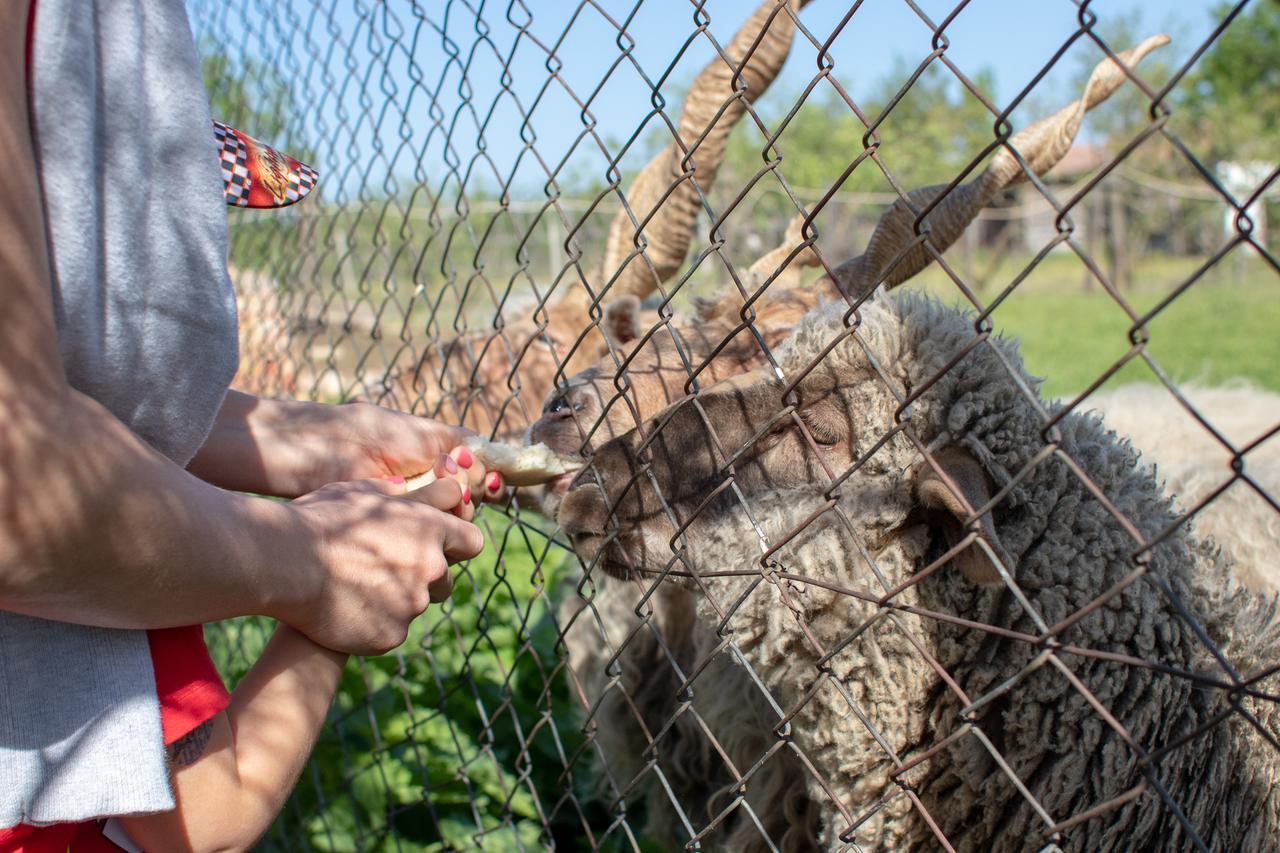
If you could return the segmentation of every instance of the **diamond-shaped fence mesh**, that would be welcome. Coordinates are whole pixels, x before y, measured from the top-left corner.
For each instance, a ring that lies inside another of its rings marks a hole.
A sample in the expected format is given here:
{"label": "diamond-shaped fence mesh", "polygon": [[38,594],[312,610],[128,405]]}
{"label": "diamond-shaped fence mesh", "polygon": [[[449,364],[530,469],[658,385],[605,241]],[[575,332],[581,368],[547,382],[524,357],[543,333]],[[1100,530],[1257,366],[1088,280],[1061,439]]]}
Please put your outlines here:
{"label": "diamond-shaped fence mesh", "polygon": [[[1271,849],[1280,833],[1280,636],[1275,613],[1280,533],[1280,271],[1271,234],[1280,134],[1280,4],[1265,0],[1133,13],[1087,2],[635,0],[544,3],[191,0],[215,115],[319,168],[319,189],[294,208],[230,212],[245,391],[334,402],[362,400],[460,424],[506,442],[540,441],[585,461],[582,472],[483,510],[486,552],[458,568],[452,600],[429,609],[397,653],[350,663],[315,753],[264,846],[313,850],[524,849]],[[208,630],[223,673],[234,681],[263,647],[268,626],[247,619]]]}

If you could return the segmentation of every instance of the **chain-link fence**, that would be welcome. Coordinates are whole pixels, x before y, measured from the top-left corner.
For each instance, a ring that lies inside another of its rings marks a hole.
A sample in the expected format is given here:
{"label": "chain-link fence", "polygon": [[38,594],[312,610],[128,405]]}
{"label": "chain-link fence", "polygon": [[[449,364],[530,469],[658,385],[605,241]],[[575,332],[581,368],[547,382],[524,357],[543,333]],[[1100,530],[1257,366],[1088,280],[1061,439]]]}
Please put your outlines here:
{"label": "chain-link fence", "polygon": [[[1264,0],[1183,12],[1168,40],[1143,20],[1064,0],[1029,6],[981,3],[631,0],[565,3],[191,2],[216,116],[315,164],[322,180],[312,198],[283,212],[232,211],[232,266],[241,301],[242,388],[267,395],[376,402],[586,458],[584,470],[481,513],[487,551],[458,569],[453,599],[423,615],[398,653],[350,663],[313,760],[264,845],[321,850],[512,849],[1268,849],[1280,833],[1280,714],[1277,709],[1280,482],[1280,276],[1265,222],[1277,175],[1279,4]],[[249,619],[209,629],[212,648],[229,679],[253,661],[269,628]],[[1094,408],[1142,452],[1142,461],[1085,413]]]}

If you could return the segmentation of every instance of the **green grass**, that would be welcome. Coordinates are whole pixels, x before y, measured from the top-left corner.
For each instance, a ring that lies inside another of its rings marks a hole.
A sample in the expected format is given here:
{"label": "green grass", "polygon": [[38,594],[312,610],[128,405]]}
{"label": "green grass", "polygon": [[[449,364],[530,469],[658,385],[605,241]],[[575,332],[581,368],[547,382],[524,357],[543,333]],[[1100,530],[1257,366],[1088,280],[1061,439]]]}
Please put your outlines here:
{"label": "green grass", "polygon": [[[1273,390],[1280,390],[1280,275],[1257,260],[1240,267],[1231,258],[1206,273],[1145,324],[1147,339],[1143,352],[1175,381],[1213,385],[1243,379]],[[1120,304],[1096,283],[1087,291],[1083,285],[1083,267],[1075,255],[1054,255],[1041,262],[991,314],[996,331],[1019,339],[1029,372],[1045,379],[1044,394],[1051,397],[1078,394],[1131,351],[1130,331],[1135,324]],[[1195,272],[1194,262],[1185,259],[1148,258],[1135,271],[1135,286],[1119,295],[1139,317],[1156,306]],[[1001,263],[976,295],[988,307],[1023,268],[1028,258]],[[1152,369],[1139,355],[1108,380],[1107,388],[1138,381],[1158,381]],[[918,284],[950,302],[960,297],[953,283],[939,270],[929,270]]]}

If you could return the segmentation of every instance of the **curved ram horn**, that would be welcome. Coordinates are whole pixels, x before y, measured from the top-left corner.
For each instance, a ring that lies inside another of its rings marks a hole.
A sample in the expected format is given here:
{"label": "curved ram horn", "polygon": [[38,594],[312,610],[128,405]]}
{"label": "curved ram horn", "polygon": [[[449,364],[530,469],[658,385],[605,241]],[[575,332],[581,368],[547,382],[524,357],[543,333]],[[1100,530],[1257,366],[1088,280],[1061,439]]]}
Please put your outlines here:
{"label": "curved ram horn", "polygon": [[[804,214],[797,214],[788,224],[782,244],[755,261],[747,272],[743,285],[748,294],[752,293],[765,283],[770,276],[776,276],[770,286],[789,288],[799,283],[801,268],[820,266],[822,262],[811,245],[796,251],[806,239],[803,234]],[[787,269],[781,269],[793,252],[797,252]]]}
{"label": "curved ram horn", "polygon": [[[1086,85],[1084,95],[1052,116],[1036,122],[1013,136],[1007,146],[1000,146],[987,168],[977,178],[955,187],[925,218],[921,231],[927,231],[929,244],[938,252],[946,251],[997,193],[1028,178],[1008,146],[1015,147],[1030,168],[1039,176],[1054,166],[1070,148],[1085,113],[1108,98],[1126,78],[1124,70],[1108,57],[1095,68]],[[949,185],[936,185],[911,191],[882,216],[863,254],[842,263],[831,274],[847,295],[857,300],[883,280],[887,288],[896,287],[931,264],[933,256],[923,244],[911,247],[886,274],[886,268],[915,237],[915,223],[920,211],[926,209]],[[1127,66],[1133,67],[1153,50],[1168,43],[1170,37],[1159,34],[1116,56]]]}
{"label": "curved ram horn", "polygon": [[[774,81],[789,53],[795,28],[793,14],[810,0],[764,0],[723,50],[735,63],[750,55],[740,74],[748,95],[744,98],[733,97],[735,69],[717,54],[694,79],[684,103],[678,125],[681,144],[671,141],[639,172],[625,194],[632,213],[641,224],[645,244],[644,257],[627,258],[635,251],[636,227],[626,209],[619,210],[612,221],[607,239],[599,287],[624,264],[609,292],[610,298],[625,296],[647,297],[678,270],[688,251],[701,200],[691,180],[696,180],[703,194],[709,191],[723,160],[728,138],[745,113],[748,100],[757,101]],[[588,294],[580,288],[565,295],[563,302],[575,301],[581,305],[584,323]],[[693,179],[680,180],[685,149],[694,168]]]}

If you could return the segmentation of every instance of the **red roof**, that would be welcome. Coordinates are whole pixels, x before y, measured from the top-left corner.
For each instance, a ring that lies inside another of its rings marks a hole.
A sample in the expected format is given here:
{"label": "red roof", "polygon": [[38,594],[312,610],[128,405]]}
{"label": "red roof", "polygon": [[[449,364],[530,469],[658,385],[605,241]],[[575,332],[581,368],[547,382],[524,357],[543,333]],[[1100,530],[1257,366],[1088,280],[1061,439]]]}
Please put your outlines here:
{"label": "red roof", "polygon": [[1050,180],[1059,179],[1067,179],[1093,171],[1109,161],[1110,155],[1102,146],[1087,144],[1078,144],[1072,146],[1057,164],[1047,173],[1046,178]]}

